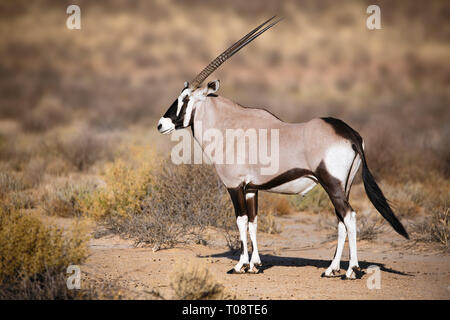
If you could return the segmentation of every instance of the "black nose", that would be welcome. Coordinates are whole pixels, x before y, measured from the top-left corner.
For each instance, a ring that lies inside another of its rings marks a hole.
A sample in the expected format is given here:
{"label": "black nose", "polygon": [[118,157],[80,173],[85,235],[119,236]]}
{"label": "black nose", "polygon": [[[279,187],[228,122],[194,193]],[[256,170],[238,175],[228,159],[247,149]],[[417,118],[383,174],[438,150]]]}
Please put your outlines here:
{"label": "black nose", "polygon": [[160,130],[162,126],[162,124],[158,124],[157,129]]}

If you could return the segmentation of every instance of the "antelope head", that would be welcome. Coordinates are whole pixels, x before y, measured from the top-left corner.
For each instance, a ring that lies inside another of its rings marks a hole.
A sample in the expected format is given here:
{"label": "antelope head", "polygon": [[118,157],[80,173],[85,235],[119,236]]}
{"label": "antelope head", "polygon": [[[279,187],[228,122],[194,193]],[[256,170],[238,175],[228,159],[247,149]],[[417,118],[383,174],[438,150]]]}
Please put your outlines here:
{"label": "antelope head", "polygon": [[200,86],[208,76],[212,73],[224,62],[260,35],[279,22],[282,19],[275,19],[275,15],[251,31],[242,38],[227,49],[202,70],[191,82],[185,82],[180,94],[160,119],[157,127],[160,133],[167,134],[176,129],[186,128],[192,124],[192,115],[194,111],[196,102],[200,101],[210,94],[214,94],[219,88],[219,80],[211,81],[204,87]]}

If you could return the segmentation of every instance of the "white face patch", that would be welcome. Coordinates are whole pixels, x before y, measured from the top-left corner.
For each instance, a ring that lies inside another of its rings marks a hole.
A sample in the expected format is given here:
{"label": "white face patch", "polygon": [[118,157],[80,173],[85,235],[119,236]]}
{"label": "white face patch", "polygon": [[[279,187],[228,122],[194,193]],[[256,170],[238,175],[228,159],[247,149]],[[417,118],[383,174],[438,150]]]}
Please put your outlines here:
{"label": "white face patch", "polygon": [[194,106],[197,103],[206,99],[206,95],[207,89],[205,88],[201,89],[197,89],[193,91],[189,88],[184,90],[182,94],[178,97],[178,101],[177,116],[179,116],[179,114],[184,103],[183,101],[187,95],[188,97],[189,95],[189,100],[186,109],[183,120],[183,127],[188,127],[191,119],[193,110],[195,109]]}
{"label": "white face patch", "polygon": [[175,129],[175,126],[170,118],[166,118],[162,117],[159,121],[158,124],[158,128],[159,132],[163,134],[167,134],[171,132]]}
{"label": "white face patch", "polygon": [[186,89],[185,88],[178,98],[178,102],[177,111],[176,113],[177,117],[178,117],[181,111],[181,109],[184,103],[183,100],[184,100],[186,96],[190,96],[192,92],[193,91],[189,88]]}
{"label": "white face patch", "polygon": [[183,120],[183,126],[186,127],[189,125],[191,119],[193,108],[193,99],[190,99],[187,105],[185,114]]}

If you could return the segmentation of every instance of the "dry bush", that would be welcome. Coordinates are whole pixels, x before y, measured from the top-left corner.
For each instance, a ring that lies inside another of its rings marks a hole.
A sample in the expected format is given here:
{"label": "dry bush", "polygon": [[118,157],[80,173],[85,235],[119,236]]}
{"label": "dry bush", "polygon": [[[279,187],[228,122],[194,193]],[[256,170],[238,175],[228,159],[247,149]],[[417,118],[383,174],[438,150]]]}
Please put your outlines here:
{"label": "dry bush", "polygon": [[85,203],[87,212],[93,217],[97,219],[116,217],[126,218],[133,215],[142,213],[142,203],[147,195],[151,184],[154,180],[152,174],[155,158],[152,162],[153,155],[150,151],[146,151],[146,147],[138,148],[133,147],[129,150],[131,154],[127,162],[120,159],[106,165],[103,173],[104,185],[93,192],[90,199],[86,199]]}
{"label": "dry bush", "polygon": [[[204,243],[204,232],[206,227],[211,226],[227,229],[234,227],[233,210],[227,193],[212,168],[204,166],[181,165],[177,166],[171,164],[167,161],[162,166],[163,170],[155,172],[146,185],[147,189],[143,189],[142,199],[135,198],[135,205],[134,210],[129,210],[127,215],[106,215],[106,226],[116,232],[128,235],[138,243],[152,244],[155,248],[166,247],[171,247],[179,243],[193,242]],[[140,186],[137,182],[134,186]]]}
{"label": "dry bush", "polygon": [[34,216],[9,208],[1,207],[0,213],[0,299],[73,299],[81,293],[68,292],[64,273],[68,265],[81,263],[87,255],[88,234],[84,224],[76,223],[65,231],[54,226],[47,226]]}
{"label": "dry bush", "polygon": [[357,220],[357,232],[358,240],[375,240],[377,237],[383,230],[382,220],[378,218],[379,219],[371,219],[370,217],[362,215],[362,216],[358,217]]}
{"label": "dry bush", "polygon": [[217,282],[209,270],[203,264],[199,264],[192,261],[188,263],[183,263],[177,262],[171,275],[170,285],[173,290],[173,299],[182,300],[217,300],[230,299],[232,298],[226,291],[223,285]]}
{"label": "dry bush", "polygon": [[112,159],[112,152],[109,140],[91,129],[82,127],[72,134],[57,139],[55,148],[56,148],[57,153],[74,166],[77,170],[82,171],[86,170],[99,160],[102,159]]}
{"label": "dry bush", "polygon": [[9,210],[4,208],[0,208],[0,255],[2,258],[0,261],[0,281],[7,279],[16,279],[25,276],[35,275],[45,271],[45,269],[62,268],[66,267],[71,264],[76,264],[81,262],[85,257],[87,253],[87,244],[88,238],[84,224],[75,223],[70,229],[65,231],[54,226],[46,226],[41,221],[29,214],[14,210]]}
{"label": "dry bush", "polygon": [[78,293],[77,290],[67,290],[66,278],[62,270],[57,271],[55,270],[45,270],[44,272],[27,277],[23,277],[14,281],[4,282],[0,283],[0,300],[65,300],[74,299]]}
{"label": "dry bush", "polygon": [[70,290],[67,287],[67,275],[66,270],[58,269],[47,269],[40,273],[28,277],[24,277],[8,282],[4,281],[0,283],[0,300],[95,300],[99,300],[103,299],[108,300],[116,300],[124,298],[124,290],[111,281],[103,282],[94,281],[90,279],[82,279],[82,288]]}
{"label": "dry bush", "polygon": [[429,242],[434,242],[440,244],[446,251],[450,250],[450,208],[446,206],[441,207],[433,209],[430,217],[426,217],[424,221],[412,224],[412,228],[418,240]]}

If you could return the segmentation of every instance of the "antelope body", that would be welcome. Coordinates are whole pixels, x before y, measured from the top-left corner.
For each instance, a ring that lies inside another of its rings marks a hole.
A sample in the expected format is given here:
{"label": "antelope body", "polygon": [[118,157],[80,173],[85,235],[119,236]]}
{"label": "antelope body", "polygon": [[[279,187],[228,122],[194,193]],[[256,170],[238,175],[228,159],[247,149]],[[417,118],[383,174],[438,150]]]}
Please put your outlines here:
{"label": "antelope body", "polygon": [[[202,81],[228,58],[247,44],[279,21],[271,22],[271,18],[233,45],[206,67],[194,80],[191,84],[186,83],[180,95],[159,121],[158,130],[162,133],[169,133],[176,129],[192,127],[194,137],[204,150],[214,150],[216,154],[210,154],[218,175],[230,194],[235,210],[241,243],[241,251],[240,260],[233,269],[234,273],[258,272],[257,266],[261,264],[256,237],[257,224],[258,190],[287,194],[306,194],[318,183],[323,186],[335,208],[338,224],[338,242],[334,258],[324,274],[329,277],[337,275],[340,269],[340,260],[347,234],[349,239],[350,259],[349,267],[345,275],[348,279],[354,279],[359,268],[358,264],[356,242],[356,214],[349,203],[349,195],[353,180],[361,164],[364,185],[367,195],[375,207],[388,221],[398,233],[408,238],[405,229],[395,216],[369,170],[364,153],[364,141],[358,133],[342,121],[334,118],[317,118],[305,123],[285,123],[264,109],[246,108],[215,94],[219,88],[219,80],[211,81],[206,87],[198,88]],[[214,161],[217,153],[223,153],[227,159],[235,159],[239,143],[251,140],[249,132],[253,132],[258,142],[266,134],[267,150],[277,150],[278,161],[276,169],[268,172],[266,163],[248,161],[252,156],[251,150],[243,156],[245,161],[239,163]],[[225,138],[229,129],[235,129],[233,140],[225,145],[221,144],[217,138],[205,140],[197,130],[199,126],[204,130],[211,130]],[[247,231],[249,232],[253,250],[250,261],[247,246]],[[261,30],[268,22],[272,23]],[[275,143],[277,148],[273,149]]]}

